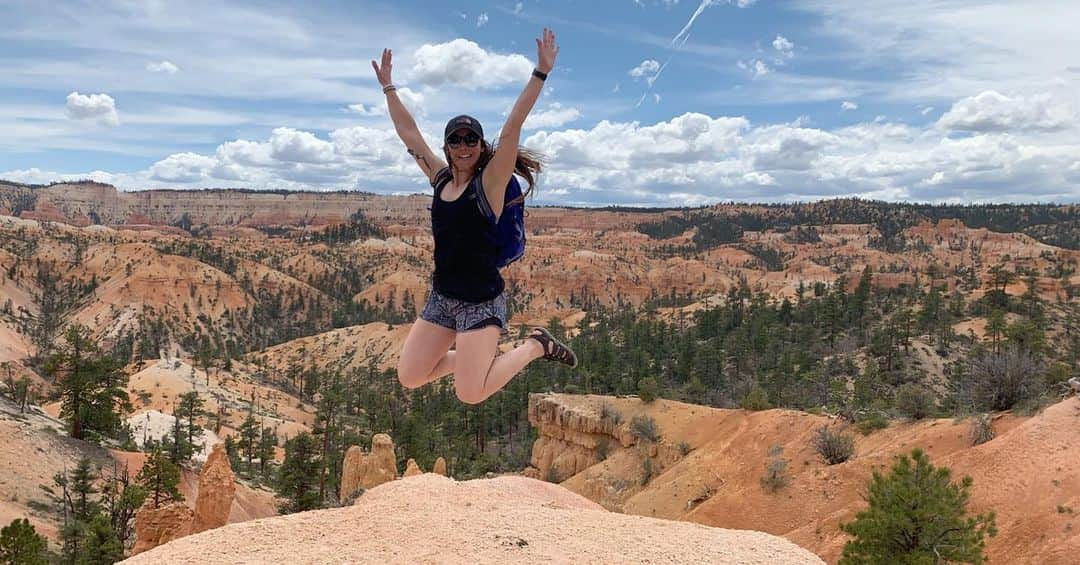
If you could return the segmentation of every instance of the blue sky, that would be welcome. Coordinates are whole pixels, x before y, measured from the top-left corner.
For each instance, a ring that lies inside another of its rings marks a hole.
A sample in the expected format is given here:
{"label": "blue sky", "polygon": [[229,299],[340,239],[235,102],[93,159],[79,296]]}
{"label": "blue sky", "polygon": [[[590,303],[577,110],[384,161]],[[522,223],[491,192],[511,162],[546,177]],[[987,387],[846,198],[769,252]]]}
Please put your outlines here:
{"label": "blue sky", "polygon": [[423,192],[425,181],[394,134],[369,62],[387,46],[394,50],[394,81],[434,148],[446,119],[462,112],[478,116],[492,139],[535,63],[535,42],[543,25],[555,29],[562,52],[521,140],[550,158],[537,203],[585,205],[694,205],[725,201],[795,201],[853,195],[889,200],[944,201],[1080,201],[1080,36],[1070,26],[1080,20],[1080,1],[1019,2],[884,0],[604,0],[442,1],[259,3],[186,1],[38,2],[0,0],[0,139],[0,177],[27,183],[90,177],[126,189],[227,187],[365,190],[382,193]]}

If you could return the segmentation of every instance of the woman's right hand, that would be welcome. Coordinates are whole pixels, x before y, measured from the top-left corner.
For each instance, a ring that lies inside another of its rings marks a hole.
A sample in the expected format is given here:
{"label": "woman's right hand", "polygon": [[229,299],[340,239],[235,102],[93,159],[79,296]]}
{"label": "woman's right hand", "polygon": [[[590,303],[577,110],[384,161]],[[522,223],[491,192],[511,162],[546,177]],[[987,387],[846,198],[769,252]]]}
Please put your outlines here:
{"label": "woman's right hand", "polygon": [[392,84],[391,75],[392,65],[391,61],[392,57],[392,53],[390,49],[384,49],[382,54],[381,65],[372,60],[371,62],[377,77],[377,79],[382,87],[385,87]]}

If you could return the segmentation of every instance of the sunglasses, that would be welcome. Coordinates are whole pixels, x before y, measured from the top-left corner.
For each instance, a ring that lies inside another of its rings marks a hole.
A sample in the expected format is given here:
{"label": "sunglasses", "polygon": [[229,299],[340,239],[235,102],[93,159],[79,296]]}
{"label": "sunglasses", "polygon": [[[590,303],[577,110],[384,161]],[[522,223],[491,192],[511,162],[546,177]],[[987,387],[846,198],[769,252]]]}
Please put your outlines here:
{"label": "sunglasses", "polygon": [[480,137],[476,134],[470,132],[463,136],[456,134],[452,134],[446,138],[447,145],[451,147],[458,147],[463,143],[469,147],[476,147],[480,141]]}

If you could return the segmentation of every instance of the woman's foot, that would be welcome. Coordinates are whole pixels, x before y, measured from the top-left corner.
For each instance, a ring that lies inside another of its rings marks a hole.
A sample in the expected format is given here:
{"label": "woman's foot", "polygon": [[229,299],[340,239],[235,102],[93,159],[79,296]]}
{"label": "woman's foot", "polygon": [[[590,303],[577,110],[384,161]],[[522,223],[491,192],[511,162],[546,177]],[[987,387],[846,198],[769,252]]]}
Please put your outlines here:
{"label": "woman's foot", "polygon": [[539,327],[535,327],[529,337],[539,342],[544,353],[542,358],[562,363],[574,369],[578,363],[576,355],[569,347],[553,337],[546,329]]}

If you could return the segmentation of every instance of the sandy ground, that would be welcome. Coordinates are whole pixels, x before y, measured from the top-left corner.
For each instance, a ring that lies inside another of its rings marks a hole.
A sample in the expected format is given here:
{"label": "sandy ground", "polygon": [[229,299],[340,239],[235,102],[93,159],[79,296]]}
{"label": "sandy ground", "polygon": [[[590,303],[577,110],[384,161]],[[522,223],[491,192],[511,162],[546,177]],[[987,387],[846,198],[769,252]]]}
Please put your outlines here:
{"label": "sandy ground", "polygon": [[[839,523],[851,521],[865,506],[865,486],[874,471],[888,471],[896,455],[923,448],[935,466],[951,467],[954,482],[967,475],[974,478],[969,513],[996,512],[999,535],[987,540],[987,554],[993,564],[1075,564],[1080,553],[1080,465],[1080,397],[1067,398],[1030,417],[1004,413],[994,416],[995,439],[972,448],[969,435],[970,420],[930,419],[915,422],[895,421],[887,428],[867,435],[856,434],[855,456],[846,463],[827,467],[809,447],[814,430],[825,424],[838,424],[828,418],[791,410],[744,411],[715,409],[665,400],[645,404],[636,399],[557,394],[563,404],[594,413],[601,402],[620,412],[625,421],[641,413],[654,418],[666,442],[687,441],[693,450],[641,488],[635,479],[641,475],[641,457],[632,449],[617,449],[605,460],[561,483],[565,487],[628,513],[697,522],[711,526],[759,531],[782,536],[832,562],[836,561],[848,536],[839,531]],[[782,458],[788,460],[788,485],[775,494],[765,492],[760,485],[770,447],[782,447]],[[621,483],[632,485],[612,499],[606,486]],[[695,505],[688,503],[709,487],[713,495]]]}
{"label": "sandy ground", "polygon": [[[29,355],[32,347],[28,341],[16,329],[5,322],[0,321],[0,362],[13,361],[21,360]],[[1,292],[0,296],[5,296]]]}
{"label": "sandy ground", "polygon": [[81,457],[89,457],[96,467],[109,466],[111,462],[106,450],[63,436],[63,423],[35,410],[23,414],[6,398],[0,396],[0,527],[18,518],[27,518],[39,534],[56,540],[61,517],[54,510],[49,493],[45,489],[60,493],[53,480],[54,475],[73,469]]}
{"label": "sandy ground", "polygon": [[613,513],[557,485],[516,476],[461,482],[428,473],[384,484],[365,493],[353,507],[315,511],[236,524],[177,540],[122,562],[128,564],[224,564],[285,563],[298,564],[395,563],[483,564],[490,563],[642,563],[817,564],[822,560],[786,540],[758,532],[727,530],[686,523]]}

